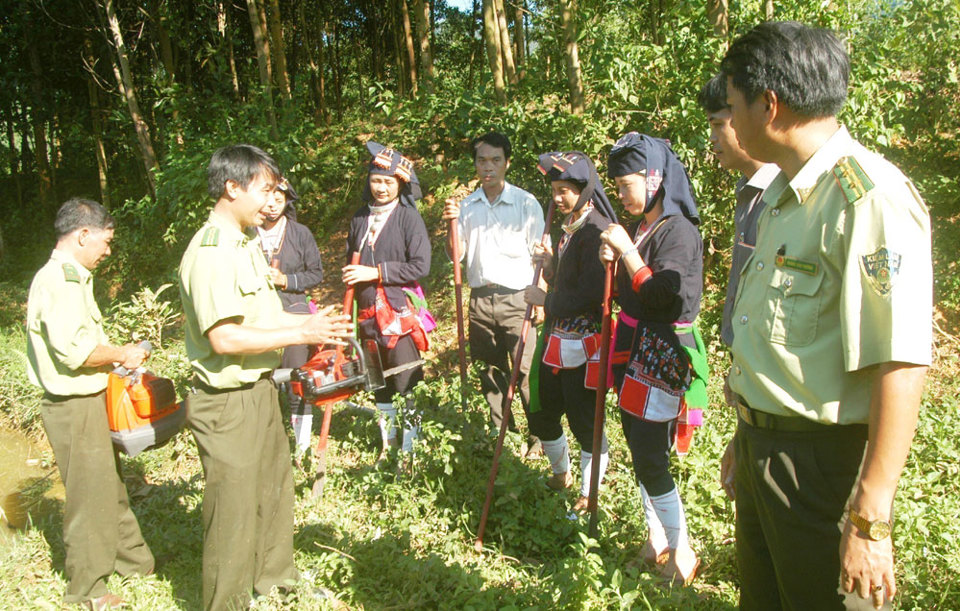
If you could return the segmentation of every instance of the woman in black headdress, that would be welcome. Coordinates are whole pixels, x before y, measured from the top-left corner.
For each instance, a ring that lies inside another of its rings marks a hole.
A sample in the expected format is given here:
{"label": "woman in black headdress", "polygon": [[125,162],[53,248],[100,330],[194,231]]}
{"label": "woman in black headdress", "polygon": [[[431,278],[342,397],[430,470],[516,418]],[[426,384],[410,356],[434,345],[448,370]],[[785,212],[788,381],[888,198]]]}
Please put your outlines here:
{"label": "woman in black headdress", "polygon": [[[342,271],[345,284],[355,286],[358,311],[358,334],[361,339],[376,339],[383,367],[387,369],[415,361],[428,346],[425,330],[408,296],[419,288],[418,281],[430,272],[431,248],[426,228],[415,204],[421,193],[412,162],[398,152],[371,141],[366,146],[372,157],[368,167],[368,177],[363,193],[364,204],[352,218],[347,239],[347,264]],[[417,367],[386,378],[386,387],[375,392],[375,398],[380,415],[380,424],[385,446],[401,447],[405,453],[412,451],[412,444],[419,432],[420,415],[413,404],[409,392],[423,377],[422,368]],[[402,414],[402,436],[398,435],[397,410],[393,402],[395,394],[408,396]],[[359,264],[349,264],[352,253],[360,254]]]}
{"label": "woman in black headdress", "polygon": [[[309,314],[310,310],[306,293],[319,285],[323,279],[321,257],[315,239],[310,229],[298,222],[294,204],[299,198],[287,179],[283,178],[279,182],[265,209],[265,221],[257,229],[265,257],[271,269],[271,279],[278,292],[285,311],[294,313]],[[311,441],[312,419],[312,404],[288,389],[291,419],[298,455],[308,449]],[[281,368],[296,368],[305,364],[314,350],[312,346],[298,345],[285,348],[282,354]]]}
{"label": "woman in black headdress", "polygon": [[621,411],[621,421],[642,495],[649,535],[639,557],[643,561],[661,566],[662,575],[685,585],[693,579],[700,562],[689,543],[682,502],[669,468],[669,456],[680,420],[686,420],[687,409],[705,406],[706,359],[703,344],[693,323],[699,312],[702,289],[702,240],[697,229],[699,217],[687,172],[666,141],[632,132],[620,139],[610,152],[608,174],[615,180],[623,206],[639,220],[628,227],[613,224],[602,233],[601,261],[618,261],[617,290],[621,309],[614,341],[613,370]]}
{"label": "woman in black headdress", "polygon": [[[572,485],[568,444],[560,421],[565,413],[568,423],[581,448],[581,489],[573,511],[586,511],[593,455],[594,413],[596,390],[586,387],[587,360],[598,350],[604,285],[604,269],[596,256],[602,231],[617,220],[591,160],[581,152],[541,154],[538,167],[551,181],[553,200],[558,211],[565,215],[561,236],[555,253],[548,248],[538,247],[534,256],[544,263],[544,276],[550,285],[549,294],[534,285],[525,290],[526,303],[544,306],[546,320],[543,329],[543,345],[531,379],[531,403],[528,417],[531,433],[539,438],[550,462],[553,474],[547,483],[552,489],[561,490]],[[608,462],[608,443],[604,434],[599,451],[601,482]]]}

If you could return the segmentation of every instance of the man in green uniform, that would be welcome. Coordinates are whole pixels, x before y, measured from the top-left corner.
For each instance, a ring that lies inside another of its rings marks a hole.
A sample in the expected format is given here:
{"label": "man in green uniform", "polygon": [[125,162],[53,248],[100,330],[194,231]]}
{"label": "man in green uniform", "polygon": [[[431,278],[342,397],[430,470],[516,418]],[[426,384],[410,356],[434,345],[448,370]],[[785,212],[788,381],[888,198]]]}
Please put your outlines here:
{"label": "man in green uniform", "polygon": [[733,44],[722,63],[734,128],[741,145],[752,158],[777,164],[782,170],[765,192],[756,248],[744,266],[734,309],[733,364],[729,384],[738,397],[738,427],[735,439],[738,562],[741,566],[741,609],[830,609],[870,602],[878,608],[896,594],[890,525],[896,487],[914,435],[923,383],[931,355],[932,273],[928,211],[911,182],[896,167],[854,141],[835,118],[846,97],[850,64],[842,43],[830,32],[790,22],[760,24]]}
{"label": "man in green uniform", "polygon": [[331,315],[332,306],[314,315],[286,314],[276,293],[254,227],[261,225],[280,173],[273,159],[260,149],[246,144],[221,148],[213,156],[208,168],[208,190],[217,200],[206,224],[197,232],[184,253],[179,271],[181,297],[186,316],[186,349],[193,368],[195,392],[188,399],[188,423],[197,443],[206,480],[202,511],[204,530],[203,557],[203,606],[206,610],[247,607],[252,591],[264,595],[274,587],[288,587],[299,577],[293,563],[293,482],[288,441],[281,422],[277,390],[268,374],[280,363],[279,349],[290,345],[337,343],[352,330],[347,316]]}
{"label": "man in green uniform", "polygon": [[114,232],[113,219],[101,205],[91,200],[72,199],[61,205],[54,223],[58,241],[48,262],[35,274],[28,297],[27,328],[28,377],[32,383],[44,389],[40,413],[65,489],[63,532],[67,586],[64,602],[81,603],[93,610],[123,606],[123,600],[106,590],[106,580],[114,572],[124,575],[152,573],[154,558],[142,537],[119,472],[120,464],[109,435],[105,398],[108,373],[116,363],[132,370],[140,366],[149,355],[141,348],[131,344],[118,347],[109,344],[101,323],[102,317],[93,295],[92,272],[109,253]]}

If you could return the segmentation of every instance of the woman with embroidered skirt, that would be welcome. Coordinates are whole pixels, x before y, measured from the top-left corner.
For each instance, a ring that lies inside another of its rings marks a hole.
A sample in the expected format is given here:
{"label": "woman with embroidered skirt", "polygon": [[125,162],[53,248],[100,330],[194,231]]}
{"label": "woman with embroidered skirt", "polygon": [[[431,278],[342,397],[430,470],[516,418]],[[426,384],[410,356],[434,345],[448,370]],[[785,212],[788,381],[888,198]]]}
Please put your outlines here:
{"label": "woman with embroidered skirt", "polygon": [[702,288],[702,240],[697,228],[699,218],[688,175],[666,141],[632,132],[620,139],[610,152],[608,175],[615,180],[620,198],[627,212],[640,219],[626,228],[612,224],[602,233],[601,261],[617,261],[616,290],[620,308],[611,361],[615,386],[618,390],[622,426],[632,457],[633,468],[640,488],[649,535],[638,560],[661,567],[661,575],[684,586],[694,578],[700,561],[690,546],[682,502],[669,468],[671,447],[675,438],[679,419],[686,420],[686,410],[706,405],[706,360],[702,341],[693,323],[699,313]]}
{"label": "woman with embroidered skirt", "polygon": [[617,219],[591,160],[581,152],[546,153],[540,156],[538,169],[551,180],[552,197],[558,211],[565,215],[556,252],[538,245],[534,256],[544,264],[544,277],[550,285],[549,293],[532,284],[524,291],[527,304],[544,306],[546,320],[531,379],[531,405],[528,419],[531,433],[539,438],[550,463],[553,474],[546,484],[553,489],[562,490],[572,485],[568,443],[560,420],[565,413],[570,428],[581,447],[581,488],[573,511],[586,511],[589,492],[592,460],[597,449],[599,454],[601,482],[608,462],[608,440],[603,434],[600,448],[593,448],[594,418],[596,390],[586,386],[587,360],[599,350],[604,282],[604,269],[597,257],[601,232]]}
{"label": "woman with embroidered skirt", "polygon": [[[412,162],[397,151],[371,141],[366,146],[372,157],[368,167],[368,177],[363,194],[364,204],[352,218],[347,239],[347,264],[342,270],[344,283],[355,287],[358,312],[358,334],[361,339],[376,339],[383,368],[388,369],[420,360],[420,352],[428,348],[426,332],[411,301],[411,296],[422,295],[418,281],[430,272],[431,248],[426,228],[415,203],[422,195]],[[386,378],[386,387],[375,392],[384,447],[400,447],[408,454],[419,432],[420,416],[413,403],[410,391],[423,377],[422,367],[416,367]],[[402,425],[398,427],[398,412],[394,399],[398,394],[405,398],[401,412]],[[359,264],[349,264],[352,253],[360,254]]]}

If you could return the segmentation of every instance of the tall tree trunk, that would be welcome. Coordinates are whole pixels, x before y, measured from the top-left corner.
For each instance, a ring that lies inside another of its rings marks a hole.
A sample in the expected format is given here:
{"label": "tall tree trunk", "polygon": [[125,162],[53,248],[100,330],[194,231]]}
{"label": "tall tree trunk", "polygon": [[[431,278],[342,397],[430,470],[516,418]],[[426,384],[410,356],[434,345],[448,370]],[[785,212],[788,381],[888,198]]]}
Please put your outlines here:
{"label": "tall tree trunk", "polygon": [[568,86],[570,95],[571,113],[580,114],[584,111],[584,98],[577,40],[576,5],[575,0],[561,0],[561,20],[563,28],[565,45],[565,52],[567,68]]}
{"label": "tall tree trunk", "polygon": [[7,111],[6,130],[8,150],[10,172],[16,186],[17,203],[18,209],[22,209],[23,205],[21,177],[20,169],[22,165],[19,161],[15,138],[15,116],[12,103],[8,101],[7,106]]}
{"label": "tall tree trunk", "polygon": [[[86,79],[90,106],[92,130],[94,139],[95,156],[97,164],[101,203],[106,207],[110,208],[109,186],[108,179],[108,168],[103,139],[103,132],[99,99],[98,87],[92,75],[88,74]],[[85,35],[84,40],[84,54],[86,63],[92,71],[94,64],[92,41]]]}
{"label": "tall tree trunk", "polygon": [[513,17],[514,29],[515,55],[516,65],[519,71],[525,60],[525,26],[524,22],[525,4],[524,0],[516,0],[516,4]]}
{"label": "tall tree trunk", "polygon": [[[297,18],[301,25],[301,31],[310,74],[310,86],[315,108],[315,118],[329,125],[329,119],[325,105],[324,92],[324,42],[323,37],[324,33],[322,27],[319,38],[315,36],[314,21],[307,21],[305,14],[305,3],[301,1],[297,6]],[[314,51],[315,45],[319,54],[319,66]]]}
{"label": "tall tree trunk", "polygon": [[407,68],[405,64],[404,34],[402,26],[402,11],[400,5],[400,0],[391,0],[390,5],[391,22],[393,26],[391,30],[392,36],[394,58],[396,66],[397,86],[401,97],[406,97],[407,93]]}
{"label": "tall tree trunk", "polygon": [[424,79],[424,86],[428,92],[433,92],[434,66],[431,45],[431,36],[432,32],[430,0],[413,0],[414,13],[420,49],[420,74]]}
{"label": "tall tree trunk", "polygon": [[765,19],[769,21],[774,19],[775,13],[774,8],[774,4],[773,0],[765,0]]}
{"label": "tall tree trunk", "polygon": [[254,38],[254,43],[257,53],[259,73],[261,84],[264,90],[268,118],[271,128],[271,138],[277,138],[279,133],[273,100],[270,55],[270,49],[261,20],[260,11],[255,0],[247,0],[248,13]]}
{"label": "tall tree trunk", "polygon": [[230,26],[230,17],[229,12],[232,8],[232,3],[226,3],[222,0],[218,0],[216,5],[217,11],[217,17],[218,31],[223,41],[226,45],[228,63],[231,76],[231,83],[235,98],[239,100],[241,98],[233,44]]}
{"label": "tall tree trunk", "polygon": [[142,159],[150,194],[155,196],[156,188],[154,171],[159,169],[159,166],[148,127],[140,110],[134,87],[133,78],[130,68],[127,51],[112,0],[103,0],[103,6],[118,61],[112,63],[120,91],[126,100],[141,151]]}
{"label": "tall tree trunk", "polygon": [[44,211],[50,210],[52,203],[53,182],[49,160],[43,112],[43,71],[36,44],[28,38],[29,27],[25,32],[24,42],[32,75],[30,80],[31,102],[30,123],[33,132],[34,142],[34,159],[38,177],[40,201]]}
{"label": "tall tree trunk", "polygon": [[663,4],[664,0],[649,0],[648,7],[650,22],[650,28],[654,44],[661,45],[664,43],[663,35],[661,31],[661,26],[662,16],[664,8]]}
{"label": "tall tree trunk", "polygon": [[416,96],[418,92],[416,61],[414,43],[407,0],[399,0],[402,16],[404,36],[407,56],[407,62],[412,95]]}
{"label": "tall tree trunk", "polygon": [[510,40],[508,27],[504,7],[503,0],[494,0],[499,32],[503,61],[506,77],[511,84],[517,84],[518,80],[513,57],[512,46]]}
{"label": "tall tree trunk", "polygon": [[502,49],[500,43],[494,0],[483,0],[484,37],[487,56],[493,78],[496,98],[502,104],[507,102],[505,81],[503,71]]}
{"label": "tall tree trunk", "polygon": [[274,65],[274,73],[277,77],[278,83],[284,99],[291,100],[291,90],[289,77],[287,66],[282,24],[278,0],[269,0],[270,4],[269,19],[269,26],[272,49],[270,55]]}
{"label": "tall tree trunk", "polygon": [[470,34],[471,48],[469,64],[468,79],[467,87],[472,89],[474,81],[474,64],[478,45],[482,47],[483,41],[483,36],[476,36],[476,26],[479,10],[479,0],[472,0],[472,8],[470,26]]}
{"label": "tall tree trunk", "polygon": [[175,80],[175,66],[173,49],[167,25],[167,21],[166,7],[162,5],[162,0],[151,0],[148,6],[152,23],[153,22],[159,46],[161,62],[167,74],[167,82],[172,84]]}
{"label": "tall tree trunk", "polygon": [[719,38],[726,38],[729,31],[728,13],[729,7],[729,0],[708,0],[707,5],[707,9],[708,17],[713,27],[714,35]]}
{"label": "tall tree trunk", "polygon": [[331,58],[334,76],[335,86],[335,95],[337,103],[337,118],[338,122],[342,122],[343,118],[343,109],[342,98],[343,80],[341,62],[339,29],[337,20],[333,20],[333,37],[334,41],[333,48],[333,52]]}

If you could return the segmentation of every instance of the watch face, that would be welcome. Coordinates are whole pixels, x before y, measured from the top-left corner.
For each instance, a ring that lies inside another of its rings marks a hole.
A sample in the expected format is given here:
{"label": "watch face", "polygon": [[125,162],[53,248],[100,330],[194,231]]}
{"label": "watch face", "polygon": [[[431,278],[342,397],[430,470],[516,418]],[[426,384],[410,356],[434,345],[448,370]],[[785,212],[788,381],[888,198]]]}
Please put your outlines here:
{"label": "watch face", "polygon": [[889,523],[879,520],[871,523],[869,533],[870,538],[876,541],[882,540],[891,535],[891,528]]}

